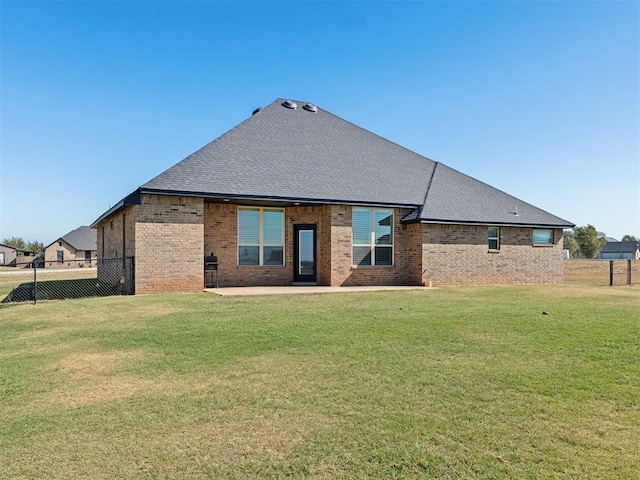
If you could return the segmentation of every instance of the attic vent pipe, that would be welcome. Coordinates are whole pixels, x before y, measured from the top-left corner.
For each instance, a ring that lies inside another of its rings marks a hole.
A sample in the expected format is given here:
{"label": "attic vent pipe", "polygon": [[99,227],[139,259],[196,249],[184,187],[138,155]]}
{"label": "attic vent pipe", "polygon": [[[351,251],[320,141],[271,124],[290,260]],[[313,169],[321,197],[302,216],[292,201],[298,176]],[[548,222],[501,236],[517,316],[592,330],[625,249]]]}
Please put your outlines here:
{"label": "attic vent pipe", "polygon": [[252,113],[252,116],[256,114],[261,111],[261,107],[256,108]]}
{"label": "attic vent pipe", "polygon": [[310,103],[306,103],[302,108],[307,111],[315,113],[318,111],[318,108],[314,105]]}
{"label": "attic vent pipe", "polygon": [[297,108],[297,104],[294,102],[290,100],[286,100],[281,104],[286,108],[291,109],[295,109]]}

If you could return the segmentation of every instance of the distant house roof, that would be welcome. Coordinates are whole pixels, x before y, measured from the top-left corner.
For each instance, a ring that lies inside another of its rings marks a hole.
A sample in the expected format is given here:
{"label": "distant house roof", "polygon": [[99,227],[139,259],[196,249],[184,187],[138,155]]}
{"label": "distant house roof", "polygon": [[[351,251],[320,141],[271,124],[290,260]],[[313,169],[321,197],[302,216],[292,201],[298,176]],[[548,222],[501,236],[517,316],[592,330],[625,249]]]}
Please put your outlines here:
{"label": "distant house roof", "polygon": [[13,246],[0,243],[0,247],[2,247],[16,251],[16,253],[19,252],[25,254],[35,255],[35,253],[34,251],[24,250]]}
{"label": "distant house roof", "polygon": [[601,253],[634,253],[640,249],[640,243],[636,241],[626,241],[624,242],[609,242],[604,245],[601,250]]}
{"label": "distant house roof", "polygon": [[604,237],[606,241],[607,242],[618,242],[620,241],[613,237],[604,236],[606,237]]}
{"label": "distant house roof", "polygon": [[269,105],[142,186],[94,222],[93,226],[126,204],[136,203],[140,194],[187,195],[221,199],[390,206],[412,208],[412,212],[404,221],[518,225],[571,228],[573,224],[448,167],[411,151],[306,102],[278,99]]}
{"label": "distant house roof", "polygon": [[48,246],[61,240],[63,240],[77,250],[90,251],[97,250],[97,231],[87,226],[82,226],[74,230],[57,239]]}

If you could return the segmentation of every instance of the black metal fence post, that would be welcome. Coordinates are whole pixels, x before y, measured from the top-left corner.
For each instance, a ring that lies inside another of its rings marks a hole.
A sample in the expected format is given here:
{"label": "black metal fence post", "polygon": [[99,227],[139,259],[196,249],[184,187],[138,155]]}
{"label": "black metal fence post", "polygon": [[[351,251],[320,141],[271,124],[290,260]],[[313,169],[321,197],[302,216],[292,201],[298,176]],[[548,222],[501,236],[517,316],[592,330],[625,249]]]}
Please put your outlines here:
{"label": "black metal fence post", "polygon": [[627,285],[631,285],[631,280],[632,280],[631,276],[631,272],[632,260],[630,259],[628,259],[627,264]]}
{"label": "black metal fence post", "polygon": [[609,267],[610,273],[610,286],[613,286],[614,282],[614,261],[612,260],[610,260],[610,269]]}
{"label": "black metal fence post", "polygon": [[33,289],[33,294],[34,306],[37,302],[37,264],[34,257],[33,268],[33,272],[34,270],[33,276],[33,280],[34,284]]}

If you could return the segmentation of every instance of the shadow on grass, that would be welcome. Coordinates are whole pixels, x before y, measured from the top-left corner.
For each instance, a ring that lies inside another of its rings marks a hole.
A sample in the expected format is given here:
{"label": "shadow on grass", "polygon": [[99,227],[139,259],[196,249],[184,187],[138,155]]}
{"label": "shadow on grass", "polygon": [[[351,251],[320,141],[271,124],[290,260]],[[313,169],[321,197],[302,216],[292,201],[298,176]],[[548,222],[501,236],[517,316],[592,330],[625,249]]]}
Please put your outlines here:
{"label": "shadow on grass", "polygon": [[101,283],[94,278],[88,279],[57,280],[45,281],[38,281],[36,290],[33,282],[23,283],[15,287],[0,303],[6,303],[32,301],[34,300],[34,290],[36,294],[35,300],[71,299],[120,295],[124,294],[120,285],[113,285]]}

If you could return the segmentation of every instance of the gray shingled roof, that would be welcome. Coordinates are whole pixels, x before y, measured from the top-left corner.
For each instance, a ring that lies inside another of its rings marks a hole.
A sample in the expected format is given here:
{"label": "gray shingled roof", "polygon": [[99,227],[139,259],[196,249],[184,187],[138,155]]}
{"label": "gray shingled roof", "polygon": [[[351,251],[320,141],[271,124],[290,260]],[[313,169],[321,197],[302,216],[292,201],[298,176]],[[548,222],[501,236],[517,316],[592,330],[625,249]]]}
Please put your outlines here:
{"label": "gray shingled roof", "polygon": [[639,243],[636,241],[626,241],[624,242],[608,242],[601,248],[601,253],[621,253],[619,252],[628,253],[635,253],[639,247]]}
{"label": "gray shingled roof", "polygon": [[77,250],[86,251],[97,250],[97,231],[87,226],[82,226],[61,237],[55,241],[63,240],[73,247]]}
{"label": "gray shingled roof", "polygon": [[[284,99],[278,99],[240,124],[140,187],[138,193],[181,194],[223,198],[398,206],[416,209],[403,220],[411,221],[551,226],[570,228],[572,224],[446,166],[422,156],[344,120],[320,108],[314,113],[302,108],[306,102],[296,101],[297,109],[283,107]],[[94,223],[112,213],[113,208]]]}
{"label": "gray shingled roof", "polygon": [[142,190],[181,191],[214,194],[218,196],[287,199],[314,201],[339,201],[347,203],[369,203],[413,206],[422,204],[426,190],[425,178],[429,177],[436,163],[318,108],[316,114],[302,108],[305,102],[296,101],[298,106],[296,110],[282,107],[282,98],[278,100],[142,186]]}
{"label": "gray shingled roof", "polygon": [[571,223],[549,213],[473,178],[448,167],[438,162],[419,216],[422,221],[438,223],[489,224],[518,225],[536,226],[540,225],[562,227],[572,227]]}

